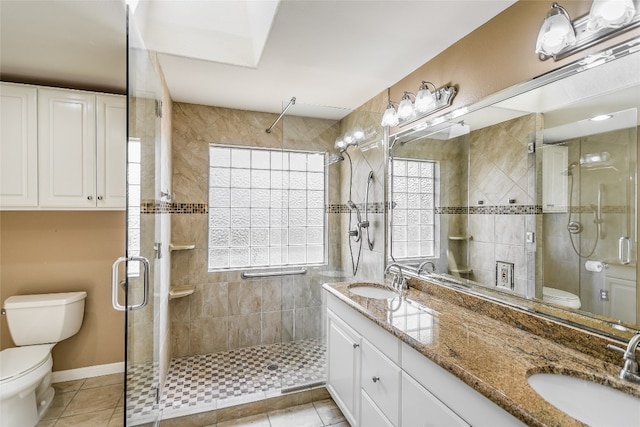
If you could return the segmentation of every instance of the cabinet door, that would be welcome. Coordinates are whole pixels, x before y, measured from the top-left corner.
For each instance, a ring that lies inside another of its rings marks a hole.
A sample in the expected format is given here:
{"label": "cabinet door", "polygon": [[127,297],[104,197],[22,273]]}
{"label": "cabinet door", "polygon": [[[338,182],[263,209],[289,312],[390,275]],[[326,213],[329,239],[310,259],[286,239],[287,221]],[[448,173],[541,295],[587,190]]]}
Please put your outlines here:
{"label": "cabinet door", "polygon": [[407,374],[403,372],[402,377],[402,427],[428,427],[451,426],[457,426],[470,427],[467,423],[458,416],[439,400]]}
{"label": "cabinet door", "polygon": [[13,207],[17,208],[36,207],[38,203],[37,181],[38,177],[37,140],[37,88],[28,86],[2,83],[0,89],[0,208]]}
{"label": "cabinet door", "polygon": [[[399,421],[401,368],[394,363],[366,339],[362,338],[361,379],[361,386],[375,404],[385,415],[393,425],[398,425]],[[364,420],[364,408],[361,413]]]}
{"label": "cabinet door", "polygon": [[359,374],[360,360],[360,350],[361,340],[358,334],[329,312],[327,342],[328,351],[327,386],[332,396],[352,426],[359,425],[355,416],[358,412],[357,406],[360,386]]}
{"label": "cabinet door", "polygon": [[367,393],[363,391],[361,397],[362,401],[361,406],[362,410],[361,419],[361,425],[364,427],[394,427],[394,425],[387,419],[382,411],[376,405]]}
{"label": "cabinet door", "polygon": [[41,207],[62,208],[76,208],[95,207],[96,172],[95,117],[95,95],[68,90],[38,89],[38,137],[39,159],[39,199]]}
{"label": "cabinet door", "polygon": [[127,144],[126,115],[126,100],[125,96],[109,95],[96,95],[96,155],[97,159],[96,168],[96,202],[98,208],[122,209],[126,208],[126,148]]}

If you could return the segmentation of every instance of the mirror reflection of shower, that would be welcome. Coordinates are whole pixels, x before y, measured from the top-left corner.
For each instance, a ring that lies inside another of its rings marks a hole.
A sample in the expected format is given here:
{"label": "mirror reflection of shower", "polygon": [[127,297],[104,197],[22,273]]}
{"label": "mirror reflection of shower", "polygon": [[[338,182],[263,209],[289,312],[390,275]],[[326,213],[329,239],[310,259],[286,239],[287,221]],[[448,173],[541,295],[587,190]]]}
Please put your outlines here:
{"label": "mirror reflection of shower", "polygon": [[349,196],[346,204],[349,209],[348,236],[349,250],[353,276],[357,274],[360,264],[362,253],[363,241],[366,240],[369,250],[373,250],[374,244],[370,234],[370,222],[368,217],[369,205],[368,201],[369,197],[370,186],[374,179],[374,173],[370,171],[367,178],[365,202],[363,207],[364,214],[353,200],[353,161],[347,150],[350,147],[357,147],[359,143],[367,139],[366,133],[357,127],[350,134],[337,138],[334,147],[339,152],[330,154],[327,162],[327,166],[343,161],[347,158],[349,166]]}
{"label": "mirror reflection of shower", "polygon": [[567,231],[569,232],[570,242],[573,250],[579,257],[586,258],[591,257],[594,253],[600,240],[604,238],[604,221],[602,218],[602,199],[604,191],[604,184],[599,184],[597,188],[597,204],[589,204],[589,209],[593,211],[593,223],[596,225],[595,230],[595,237],[593,240],[593,246],[586,253],[582,253],[580,248],[576,246],[574,236],[581,233],[583,229],[581,222],[577,219],[573,219],[574,207],[573,198],[574,200],[574,170],[577,166],[581,166],[587,164],[593,168],[610,160],[610,156],[608,152],[590,153],[581,156],[579,162],[573,161],[564,173],[569,179],[569,190],[568,195],[569,203],[568,210]]}
{"label": "mirror reflection of shower", "polygon": [[[584,119],[543,130],[542,163],[542,200],[544,253],[543,258],[543,299],[554,296],[548,292],[563,292],[562,298],[574,297],[579,302],[574,305],[589,312],[628,321],[635,322],[636,283],[628,278],[635,275],[635,255],[630,243],[635,234],[635,189],[637,145],[637,111],[633,109],[607,114],[607,119],[599,121]],[[545,125],[553,121],[554,117],[545,117]]]}

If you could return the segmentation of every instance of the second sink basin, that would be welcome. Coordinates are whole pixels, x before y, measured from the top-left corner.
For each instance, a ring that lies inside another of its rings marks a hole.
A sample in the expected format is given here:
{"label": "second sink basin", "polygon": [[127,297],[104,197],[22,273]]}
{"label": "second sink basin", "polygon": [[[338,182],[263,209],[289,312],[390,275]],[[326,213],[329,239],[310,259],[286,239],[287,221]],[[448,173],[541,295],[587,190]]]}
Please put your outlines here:
{"label": "second sink basin", "polygon": [[625,393],[610,387],[579,378],[554,374],[542,373],[532,375],[528,378],[528,382],[537,393],[554,406],[576,419],[594,427],[601,426],[605,427],[622,426],[640,426],[640,398]]}
{"label": "second sink basin", "polygon": [[392,299],[398,296],[398,293],[394,291],[394,290],[382,285],[361,283],[355,283],[348,286],[349,291],[354,294],[360,296],[377,299]]}

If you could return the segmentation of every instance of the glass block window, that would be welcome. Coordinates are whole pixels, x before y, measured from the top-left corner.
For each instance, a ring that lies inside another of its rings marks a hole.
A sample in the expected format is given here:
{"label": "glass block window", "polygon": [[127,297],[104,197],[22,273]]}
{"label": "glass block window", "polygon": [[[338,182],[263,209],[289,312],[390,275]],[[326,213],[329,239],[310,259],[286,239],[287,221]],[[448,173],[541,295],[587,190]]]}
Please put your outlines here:
{"label": "glass block window", "polygon": [[[130,138],[127,147],[127,189],[128,193],[127,210],[127,250],[128,256],[139,256],[141,248],[141,141],[137,138]],[[128,262],[127,273],[128,277],[138,277],[140,273],[140,262]]]}
{"label": "glass block window", "polygon": [[241,147],[211,144],[209,152],[209,231],[208,266],[210,271],[249,268],[322,264],[326,262],[325,167],[325,153]]}
{"label": "glass block window", "polygon": [[433,161],[395,158],[392,164],[392,193],[393,197],[392,222],[392,241],[394,258],[402,259],[437,257],[439,252],[437,236],[437,218],[435,214],[436,196],[437,163]]}

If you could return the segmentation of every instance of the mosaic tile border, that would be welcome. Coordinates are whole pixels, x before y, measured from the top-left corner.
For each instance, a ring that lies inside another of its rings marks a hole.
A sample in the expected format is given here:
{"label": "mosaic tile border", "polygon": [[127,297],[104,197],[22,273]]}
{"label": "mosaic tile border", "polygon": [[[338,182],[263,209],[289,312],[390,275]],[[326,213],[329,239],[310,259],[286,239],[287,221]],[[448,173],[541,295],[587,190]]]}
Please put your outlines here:
{"label": "mosaic tile border", "polygon": [[[479,205],[469,207],[463,206],[459,207],[451,206],[436,207],[434,211],[437,215],[456,214],[487,214],[510,215],[538,215],[544,213],[541,205]],[[140,203],[141,214],[155,214],[159,213],[182,214],[209,214],[209,208],[206,203],[182,203],[153,200],[147,200]],[[325,212],[329,214],[348,214],[352,210],[345,204],[330,204],[325,207]],[[385,213],[388,207],[388,203],[378,202],[368,203],[368,213],[373,214],[378,214]],[[603,206],[602,213],[615,214],[623,214],[627,213],[627,206]],[[571,208],[571,213],[592,213],[594,208],[591,206],[577,206]],[[355,204],[362,212],[364,209],[364,203]]]}
{"label": "mosaic tile border", "polygon": [[[141,203],[141,214],[155,214],[159,213],[182,214],[209,214],[209,206],[205,203],[182,203],[153,200],[146,200]],[[350,213],[351,209],[345,204],[330,204],[325,207],[325,212],[329,214],[337,214]],[[368,213],[376,214],[385,212],[386,203],[378,202],[368,203]],[[364,209],[364,203],[355,204],[362,212]]]}

